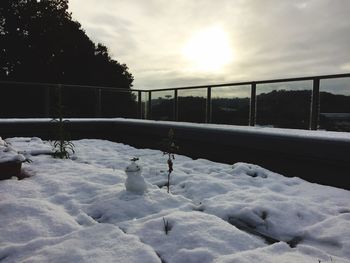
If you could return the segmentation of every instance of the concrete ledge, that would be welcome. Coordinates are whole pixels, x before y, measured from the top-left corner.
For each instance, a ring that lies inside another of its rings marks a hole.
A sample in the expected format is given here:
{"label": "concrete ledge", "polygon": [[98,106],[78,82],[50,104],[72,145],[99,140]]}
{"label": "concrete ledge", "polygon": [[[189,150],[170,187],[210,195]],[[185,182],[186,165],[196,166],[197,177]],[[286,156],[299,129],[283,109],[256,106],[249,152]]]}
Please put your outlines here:
{"label": "concrete ledge", "polygon": [[[297,176],[309,181],[344,188],[350,190],[350,133],[344,133],[265,128],[253,127],[244,127],[224,125],[198,124],[122,119],[71,119],[67,124],[67,129],[71,135],[71,139],[93,138],[104,139],[128,144],[136,147],[157,149],[161,148],[160,141],[167,136],[169,128],[175,129],[175,137],[180,147],[180,153],[195,158],[205,158],[210,160],[232,164],[236,162],[248,162],[260,165],[273,171],[289,176]],[[20,136],[29,137],[37,136],[46,139],[54,139],[54,128],[56,124],[47,119],[11,119],[7,120],[0,120],[0,134],[3,138]]]}

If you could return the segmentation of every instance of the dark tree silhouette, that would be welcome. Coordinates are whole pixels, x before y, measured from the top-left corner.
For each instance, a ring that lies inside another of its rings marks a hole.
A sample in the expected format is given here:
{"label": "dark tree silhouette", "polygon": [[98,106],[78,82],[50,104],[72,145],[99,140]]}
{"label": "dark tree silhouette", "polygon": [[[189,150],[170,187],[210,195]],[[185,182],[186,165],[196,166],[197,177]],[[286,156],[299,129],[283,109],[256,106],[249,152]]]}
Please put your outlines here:
{"label": "dark tree silhouette", "polygon": [[[129,90],[132,85],[133,77],[125,64],[121,64],[110,57],[107,47],[101,44],[95,45],[86,34],[79,23],[73,20],[71,14],[68,10],[68,0],[0,0],[0,80],[23,82],[55,83],[114,87]],[[55,104],[54,93],[52,88],[48,91],[44,88],[37,85],[20,85],[4,83],[0,85],[2,97],[7,99],[0,104],[0,117],[34,117],[47,116],[44,108],[48,95],[51,106]],[[64,87],[62,91],[63,100],[66,110],[65,117],[90,117],[96,115],[96,102],[97,90],[82,88],[76,88]],[[121,92],[103,91],[102,96],[102,106],[101,111],[105,116],[118,117],[135,117],[135,99],[131,91],[120,93]],[[51,107],[50,115],[54,112]]]}
{"label": "dark tree silhouette", "polygon": [[101,44],[95,45],[84,32],[79,23],[73,20],[68,10],[68,0],[1,0],[0,5],[0,79],[5,80],[75,84],[81,84],[107,86],[112,86],[122,88],[128,88],[132,86],[133,78],[125,64],[121,64],[111,58],[106,47]]}
{"label": "dark tree silhouette", "polygon": [[257,123],[260,125],[272,125],[273,127],[288,128],[294,128],[307,129],[309,121],[310,115],[311,90],[275,90],[268,93],[263,93],[257,96]]}

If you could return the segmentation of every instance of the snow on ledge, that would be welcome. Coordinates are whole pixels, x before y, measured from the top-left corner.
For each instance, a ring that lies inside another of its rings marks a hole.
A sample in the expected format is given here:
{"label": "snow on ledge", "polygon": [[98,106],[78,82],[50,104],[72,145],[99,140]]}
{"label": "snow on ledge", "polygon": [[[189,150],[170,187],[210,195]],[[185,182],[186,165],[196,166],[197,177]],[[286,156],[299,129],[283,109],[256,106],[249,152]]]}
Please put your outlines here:
{"label": "snow on ledge", "polygon": [[[65,119],[75,123],[84,122],[82,123],[91,122],[109,122],[114,123],[137,124],[151,125],[168,126],[172,128],[185,128],[202,129],[229,132],[236,132],[248,134],[255,134],[271,136],[277,136],[293,138],[300,138],[328,140],[350,142],[350,132],[345,132],[304,130],[300,129],[275,128],[255,126],[256,127],[232,125],[218,124],[196,123],[183,122],[163,121],[122,118],[68,118]],[[23,118],[17,119],[0,119],[0,124],[21,123],[44,123],[51,122],[52,119],[46,118]]]}

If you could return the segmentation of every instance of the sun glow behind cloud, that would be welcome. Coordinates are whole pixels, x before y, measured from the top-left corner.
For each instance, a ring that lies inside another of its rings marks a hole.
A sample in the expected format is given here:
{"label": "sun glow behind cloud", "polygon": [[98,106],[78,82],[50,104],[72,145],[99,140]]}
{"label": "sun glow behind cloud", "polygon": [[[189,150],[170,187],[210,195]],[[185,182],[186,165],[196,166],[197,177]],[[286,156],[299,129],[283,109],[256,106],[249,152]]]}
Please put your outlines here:
{"label": "sun glow behind cloud", "polygon": [[80,22],[87,33],[95,42],[101,42],[107,46],[113,58],[127,65],[135,78],[134,88],[147,89],[240,81],[341,73],[347,73],[350,68],[349,44],[350,40],[349,0],[295,0],[291,1],[269,0],[264,1],[248,0],[237,1],[227,0],[218,1],[206,0],[189,0],[166,1],[160,0],[135,0],[131,1],[117,0],[70,0],[69,3],[74,19]]}
{"label": "sun glow behind cloud", "polygon": [[192,36],[183,49],[182,53],[189,63],[189,70],[194,71],[209,72],[219,72],[223,70],[224,66],[232,62],[233,56],[229,38],[227,33],[220,27],[216,26],[213,26],[197,32]]}

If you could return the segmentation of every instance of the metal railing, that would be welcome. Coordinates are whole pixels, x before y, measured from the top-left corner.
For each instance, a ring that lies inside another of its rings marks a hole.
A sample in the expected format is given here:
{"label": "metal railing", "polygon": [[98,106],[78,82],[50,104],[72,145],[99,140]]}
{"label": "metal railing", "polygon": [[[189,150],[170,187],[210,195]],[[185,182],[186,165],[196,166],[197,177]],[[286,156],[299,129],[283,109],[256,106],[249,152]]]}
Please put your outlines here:
{"label": "metal railing", "polygon": [[320,80],[346,78],[350,77],[350,73],[345,74],[324,75],[293,78],[274,79],[254,81],[236,82],[211,85],[205,85],[181,87],[161,89],[154,89],[141,92],[148,92],[148,119],[152,119],[151,108],[151,104],[152,92],[167,91],[174,91],[173,99],[174,103],[173,109],[173,120],[178,122],[178,91],[183,90],[203,89],[204,87],[207,91],[205,117],[205,123],[212,123],[212,99],[211,95],[213,90],[216,88],[221,87],[244,86],[249,85],[251,90],[250,94],[249,115],[249,120],[247,124],[250,126],[255,126],[256,122],[257,97],[256,93],[258,85],[266,84],[306,81],[312,81],[312,91],[310,106],[310,115],[308,128],[312,130],[316,130],[318,126],[320,110]]}
{"label": "metal railing", "polygon": [[312,81],[308,129],[315,130],[319,127],[320,105],[320,80],[350,78],[350,73],[345,74],[325,75],[294,78],[274,79],[266,80],[250,81],[227,83],[211,85],[205,85],[157,89],[148,90],[130,89],[123,89],[112,87],[106,87],[79,85],[52,84],[50,83],[29,83],[5,81],[0,81],[0,87],[4,86],[9,87],[12,85],[23,86],[27,85],[44,88],[44,117],[50,117],[50,109],[52,106],[50,100],[50,95],[53,88],[61,90],[64,89],[74,89],[81,88],[85,90],[93,90],[95,93],[95,112],[93,117],[102,117],[102,97],[104,92],[119,93],[117,92],[134,94],[135,105],[136,109],[133,117],[141,119],[152,119],[152,95],[158,92],[172,92],[172,112],[171,121],[179,121],[179,91],[189,90],[206,89],[205,104],[205,114],[204,123],[213,123],[212,114],[212,93],[216,88],[223,87],[246,86],[250,86],[250,94],[249,113],[248,120],[246,125],[252,126],[256,126],[257,100],[257,89],[259,89],[259,85],[265,84],[284,83],[291,83],[301,81]]}

